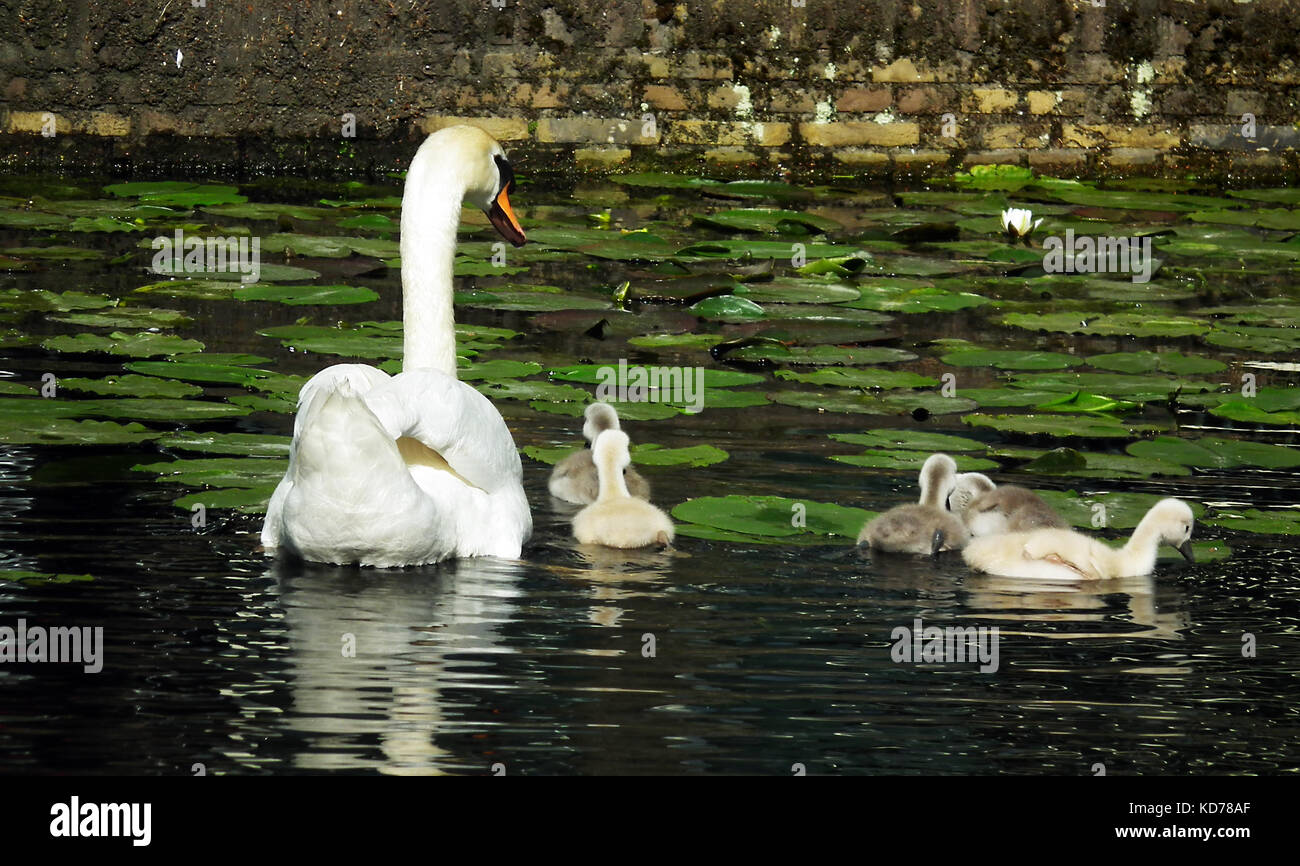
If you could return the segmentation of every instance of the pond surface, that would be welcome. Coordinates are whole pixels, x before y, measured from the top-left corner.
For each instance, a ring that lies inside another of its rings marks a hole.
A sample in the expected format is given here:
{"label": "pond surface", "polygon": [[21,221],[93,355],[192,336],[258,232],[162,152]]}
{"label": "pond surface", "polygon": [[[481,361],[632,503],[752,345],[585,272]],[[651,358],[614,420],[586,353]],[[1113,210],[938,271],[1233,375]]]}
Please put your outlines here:
{"label": "pond surface", "polygon": [[[345,772],[490,774],[806,773],[1035,774],[1278,773],[1297,769],[1300,600],[1299,508],[1300,195],[1291,190],[1221,190],[1170,180],[1096,185],[990,170],[906,192],[637,175],[574,185],[521,182],[512,200],[532,243],[493,263],[495,236],[478,213],[465,212],[457,280],[463,377],[494,399],[521,449],[536,531],[520,562],[478,559],[392,571],[273,564],[259,552],[260,511],[283,470],[296,388],[322,366],[344,360],[393,364],[400,355],[400,275],[395,231],[401,187],[274,181],[235,185],[0,178],[0,624],[103,626],[103,671],[90,675],[74,664],[0,664],[0,768],[13,773],[227,773]],[[1152,578],[1048,586],[972,573],[955,554],[929,560],[866,554],[852,544],[866,516],[916,498],[918,468],[932,450],[946,450],[966,469],[1042,490],[1072,523],[1121,541],[1153,500],[1175,494],[1198,509],[1196,565],[1166,549]],[[638,464],[680,532],[672,552],[581,549],[569,535],[573,509],[547,495],[549,465],[580,442],[581,410],[596,389],[593,365],[705,367],[704,411],[684,414],[682,401],[620,404]],[[174,280],[147,272],[153,238],[186,233],[261,238],[262,282],[249,288],[209,275]],[[1044,274],[1043,241],[1074,235],[1151,238],[1157,262],[1150,282],[1126,274]],[[896,663],[893,633],[922,625],[999,627],[997,670],[966,662]],[[1013,205],[1043,217],[1029,248],[1003,237],[998,214]]]}

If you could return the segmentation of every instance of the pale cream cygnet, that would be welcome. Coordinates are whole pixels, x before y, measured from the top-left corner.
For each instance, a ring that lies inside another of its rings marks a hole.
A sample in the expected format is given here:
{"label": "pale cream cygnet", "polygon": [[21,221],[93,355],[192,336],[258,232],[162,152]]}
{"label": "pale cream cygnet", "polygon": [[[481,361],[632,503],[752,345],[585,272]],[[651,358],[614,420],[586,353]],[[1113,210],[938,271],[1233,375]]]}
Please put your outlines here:
{"label": "pale cream cygnet", "polygon": [[1166,498],[1153,505],[1122,548],[1113,548],[1098,540],[1072,530],[1051,528],[975,538],[963,551],[963,558],[972,568],[996,575],[1046,580],[1107,579],[1148,575],[1154,570],[1159,544],[1171,544],[1189,561],[1194,561],[1190,540],[1194,521],[1191,507],[1178,499]]}
{"label": "pale cream cygnet", "polygon": [[629,495],[623,472],[630,461],[628,436],[620,430],[606,430],[596,437],[592,450],[594,462],[599,478],[599,491],[595,502],[578,512],[573,521],[574,536],[581,543],[628,549],[655,545],[666,546],[674,540],[674,526],[663,511],[646,501]]}

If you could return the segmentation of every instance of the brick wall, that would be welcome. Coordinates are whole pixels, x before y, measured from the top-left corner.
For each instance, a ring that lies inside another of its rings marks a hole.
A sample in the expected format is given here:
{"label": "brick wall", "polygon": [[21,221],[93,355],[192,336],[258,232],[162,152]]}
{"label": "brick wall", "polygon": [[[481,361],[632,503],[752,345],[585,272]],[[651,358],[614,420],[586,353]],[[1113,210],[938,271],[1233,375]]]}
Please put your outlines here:
{"label": "brick wall", "polygon": [[[535,169],[683,168],[725,175],[818,172],[913,175],[975,163],[1015,162],[1059,174],[1207,172],[1292,177],[1300,166],[1300,3],[1285,0],[1180,2],[1169,0],[897,0],[708,0],[670,4],[644,0],[333,0],[173,1],[167,5],[129,0],[16,0],[0,13],[0,159],[6,171],[82,167],[134,172],[361,174],[401,168],[416,136],[452,122],[480,123]],[[355,117],[355,136],[344,135],[344,114]]]}

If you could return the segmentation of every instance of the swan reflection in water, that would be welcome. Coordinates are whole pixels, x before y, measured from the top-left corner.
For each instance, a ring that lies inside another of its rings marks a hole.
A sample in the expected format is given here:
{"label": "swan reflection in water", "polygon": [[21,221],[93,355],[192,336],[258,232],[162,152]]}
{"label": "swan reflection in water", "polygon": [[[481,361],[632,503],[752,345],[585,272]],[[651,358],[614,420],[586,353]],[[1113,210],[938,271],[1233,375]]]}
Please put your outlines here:
{"label": "swan reflection in water", "polygon": [[600,626],[615,627],[628,612],[627,605],[637,598],[648,598],[662,595],[666,589],[665,580],[671,571],[674,558],[689,556],[676,550],[639,549],[627,550],[609,548],[597,545],[578,545],[577,552],[585,567],[570,569],[569,576],[588,585],[591,598],[595,601],[588,614],[589,621]]}
{"label": "swan reflection in water", "polygon": [[[1155,579],[1150,575],[1106,580],[1042,581],[973,573],[965,581],[968,608],[977,618],[1015,621],[1026,624],[1016,631],[1047,637],[1082,638],[1150,637],[1171,640],[1182,640],[1181,632],[1190,626],[1184,593],[1170,588],[1162,588],[1158,599]],[[1090,631],[1032,629],[1032,622],[1059,622],[1096,623],[1100,628]],[[1127,623],[1142,627],[1135,631]]]}
{"label": "swan reflection in water", "polygon": [[[451,761],[452,752],[438,744],[439,735],[481,731],[494,708],[474,698],[511,687],[491,657],[516,653],[502,629],[517,620],[522,562],[489,558],[465,558],[419,569],[385,570],[277,562],[269,574],[279,581],[289,644],[292,708],[287,727],[306,735],[307,745],[294,757],[296,769],[374,771],[397,775],[421,775],[471,769]],[[461,693],[453,700],[446,696],[449,686]],[[486,756],[482,768],[485,772],[492,761]]]}

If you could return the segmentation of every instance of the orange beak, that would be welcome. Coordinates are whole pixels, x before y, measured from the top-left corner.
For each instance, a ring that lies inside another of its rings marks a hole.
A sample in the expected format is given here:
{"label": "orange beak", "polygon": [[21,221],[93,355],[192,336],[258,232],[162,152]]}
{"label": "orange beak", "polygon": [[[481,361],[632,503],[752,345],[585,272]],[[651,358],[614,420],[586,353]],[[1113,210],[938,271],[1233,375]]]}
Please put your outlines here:
{"label": "orange beak", "polygon": [[507,192],[510,183],[503,187],[496,197],[487,215],[491,224],[495,227],[501,236],[512,244],[517,247],[524,245],[526,241],[525,234],[516,217],[509,201]]}

